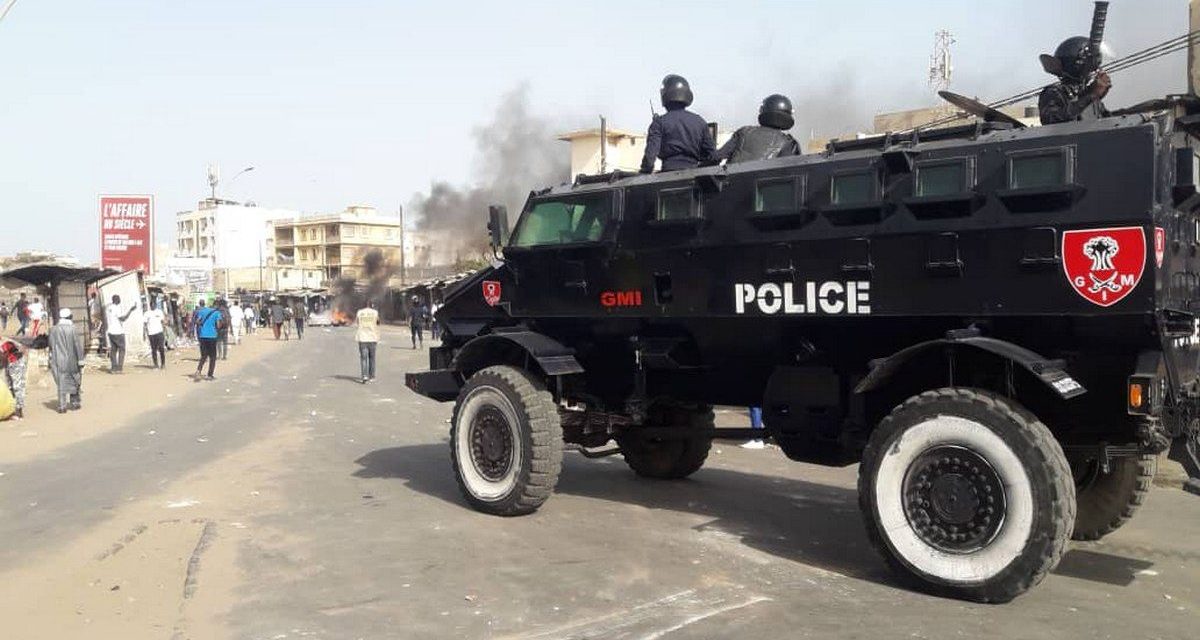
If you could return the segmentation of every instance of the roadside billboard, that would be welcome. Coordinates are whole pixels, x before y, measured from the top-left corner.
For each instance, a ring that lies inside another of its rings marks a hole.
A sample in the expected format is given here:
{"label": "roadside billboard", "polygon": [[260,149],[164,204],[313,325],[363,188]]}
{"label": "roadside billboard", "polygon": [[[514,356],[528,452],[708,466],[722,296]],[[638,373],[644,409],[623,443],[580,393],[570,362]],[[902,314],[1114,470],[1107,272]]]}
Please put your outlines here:
{"label": "roadside billboard", "polygon": [[153,270],[153,195],[100,195],[99,200],[100,223],[101,267],[124,271],[139,271],[150,274]]}

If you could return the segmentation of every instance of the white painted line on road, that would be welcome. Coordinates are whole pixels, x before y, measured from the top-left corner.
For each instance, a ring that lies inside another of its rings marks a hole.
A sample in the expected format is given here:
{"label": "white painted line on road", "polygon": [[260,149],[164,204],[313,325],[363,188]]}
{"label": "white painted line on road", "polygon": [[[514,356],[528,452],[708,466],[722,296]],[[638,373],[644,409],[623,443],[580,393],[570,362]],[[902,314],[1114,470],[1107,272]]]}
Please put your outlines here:
{"label": "white painted line on road", "polygon": [[708,618],[739,609],[762,602],[771,600],[772,599],[764,596],[757,596],[744,602],[731,605],[706,612],[692,617],[682,622],[652,633],[643,637],[643,640],[657,640],[668,634],[679,630],[685,627]]}

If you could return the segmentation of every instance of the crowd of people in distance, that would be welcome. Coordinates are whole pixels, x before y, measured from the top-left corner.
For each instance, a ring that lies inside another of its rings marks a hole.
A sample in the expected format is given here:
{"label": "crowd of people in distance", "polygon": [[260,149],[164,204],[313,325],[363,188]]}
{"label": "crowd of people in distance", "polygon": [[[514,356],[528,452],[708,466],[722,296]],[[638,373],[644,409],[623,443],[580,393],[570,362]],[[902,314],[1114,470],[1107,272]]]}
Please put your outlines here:
{"label": "crowd of people in distance", "polygon": [[[230,344],[239,345],[245,335],[253,334],[261,327],[269,327],[277,340],[302,339],[310,311],[303,300],[287,303],[274,297],[260,303],[218,297],[210,303],[204,298],[197,299],[191,309],[177,296],[149,292],[142,300],[126,303],[116,294],[103,304],[94,291],[88,297],[86,326],[77,326],[72,308],[57,310],[57,322],[50,326],[45,306],[39,297],[22,293],[14,302],[0,301],[0,393],[0,419],[24,418],[29,354],[33,349],[46,349],[49,370],[58,390],[57,412],[61,413],[82,408],[81,390],[87,337],[96,336],[96,355],[107,356],[109,375],[124,373],[128,333],[139,330],[148,344],[152,368],[161,371],[167,368],[167,351],[196,344],[199,352],[198,365],[191,377],[197,381],[215,379],[216,361],[228,359]],[[131,321],[138,322],[133,313],[141,306],[140,326],[130,326]],[[13,333],[9,335],[10,320],[15,320]]]}

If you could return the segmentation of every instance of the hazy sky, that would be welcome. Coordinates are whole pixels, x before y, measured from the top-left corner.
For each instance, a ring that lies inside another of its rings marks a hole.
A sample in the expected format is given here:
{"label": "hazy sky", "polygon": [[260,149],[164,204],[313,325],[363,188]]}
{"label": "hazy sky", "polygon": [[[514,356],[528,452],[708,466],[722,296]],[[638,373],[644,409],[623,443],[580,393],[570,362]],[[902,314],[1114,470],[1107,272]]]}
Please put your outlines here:
{"label": "hazy sky", "polygon": [[[248,164],[257,167],[219,195],[307,211],[329,211],[360,202],[391,212],[438,179],[469,185],[475,165],[472,128],[489,121],[503,93],[527,82],[532,111],[567,129],[592,125],[602,112],[614,127],[643,130],[662,75],[679,72],[693,82],[697,112],[731,126],[751,121],[761,96],[778,91],[792,96],[801,112],[796,132],[832,133],[868,127],[872,113],[933,104],[925,82],[935,29],[947,28],[956,36],[954,90],[987,98],[1002,97],[1049,81],[1035,59],[1067,36],[1087,32],[1092,3],[1073,0],[966,1],[931,0],[735,2],[444,2],[260,0],[20,0],[0,27],[0,254],[42,248],[97,261],[97,193],[150,193],[156,196],[159,243],[172,241],[173,216],[207,194],[205,166],[217,162],[227,178]],[[1107,37],[1120,56],[1187,31],[1187,0],[1113,0]],[[1183,54],[1116,76],[1110,106],[1184,90]]]}

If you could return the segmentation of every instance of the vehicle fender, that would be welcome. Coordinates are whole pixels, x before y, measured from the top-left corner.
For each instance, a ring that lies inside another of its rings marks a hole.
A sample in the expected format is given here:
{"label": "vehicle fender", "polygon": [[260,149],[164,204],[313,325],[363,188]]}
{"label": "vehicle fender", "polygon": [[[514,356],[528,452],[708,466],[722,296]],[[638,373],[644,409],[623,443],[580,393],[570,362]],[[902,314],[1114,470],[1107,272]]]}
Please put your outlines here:
{"label": "vehicle fender", "polygon": [[581,373],[585,370],[574,356],[574,351],[549,337],[522,327],[498,328],[487,334],[475,338],[466,343],[455,356],[451,364],[451,369],[465,373],[473,372],[494,362],[494,354],[500,351],[510,351],[514,345],[536,362],[546,375],[553,376]]}
{"label": "vehicle fender", "polygon": [[949,347],[981,350],[1003,358],[1025,369],[1063,399],[1070,399],[1086,393],[1086,389],[1065,371],[1065,361],[1048,359],[1024,347],[1002,340],[974,335],[962,337],[950,337],[919,343],[901,350],[886,358],[872,361],[870,371],[855,388],[855,393],[862,393],[879,388],[899,373],[905,363],[913,357],[931,350]]}

